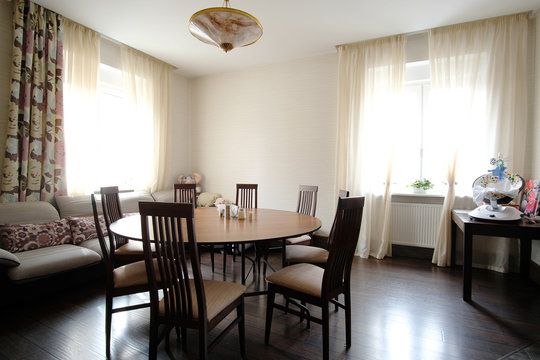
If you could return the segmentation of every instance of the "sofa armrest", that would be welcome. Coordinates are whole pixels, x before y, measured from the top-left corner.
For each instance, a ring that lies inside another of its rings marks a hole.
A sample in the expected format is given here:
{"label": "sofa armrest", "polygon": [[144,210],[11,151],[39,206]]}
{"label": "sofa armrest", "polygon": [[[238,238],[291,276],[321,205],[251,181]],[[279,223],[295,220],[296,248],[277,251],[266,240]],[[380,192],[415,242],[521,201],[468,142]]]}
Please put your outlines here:
{"label": "sofa armrest", "polygon": [[17,256],[14,255],[14,254],[3,249],[0,249],[0,266],[14,267],[20,265],[20,262]]}

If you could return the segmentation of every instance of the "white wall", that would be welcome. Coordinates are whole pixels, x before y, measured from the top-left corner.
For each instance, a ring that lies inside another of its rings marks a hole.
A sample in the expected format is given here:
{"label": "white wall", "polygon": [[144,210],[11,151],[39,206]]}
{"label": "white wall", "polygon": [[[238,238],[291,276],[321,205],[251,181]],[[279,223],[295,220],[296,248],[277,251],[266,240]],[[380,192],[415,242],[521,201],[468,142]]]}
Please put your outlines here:
{"label": "white wall", "polygon": [[190,81],[192,150],[191,160],[195,170],[203,175],[202,190],[220,193],[225,197],[234,201],[236,183],[259,183],[259,207],[295,211],[299,184],[319,185],[317,213],[323,224],[322,233],[327,233],[331,227],[335,207],[334,188],[337,97],[337,53],[313,58],[197,78]]}
{"label": "white wall", "polygon": [[171,84],[171,94],[170,103],[172,124],[170,144],[168,149],[170,162],[169,183],[170,189],[176,181],[179,175],[188,174],[194,172],[191,168],[190,149],[191,143],[189,115],[189,84],[188,80],[180,75],[175,73],[173,76]]}

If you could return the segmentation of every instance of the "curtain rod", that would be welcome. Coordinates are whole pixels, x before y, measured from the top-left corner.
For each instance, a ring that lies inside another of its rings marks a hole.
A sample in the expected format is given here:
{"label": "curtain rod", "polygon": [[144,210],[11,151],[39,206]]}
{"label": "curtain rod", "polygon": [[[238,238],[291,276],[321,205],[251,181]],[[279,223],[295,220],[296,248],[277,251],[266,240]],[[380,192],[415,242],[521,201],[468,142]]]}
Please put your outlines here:
{"label": "curtain rod", "polygon": [[348,45],[352,45],[374,40],[383,39],[392,36],[397,36],[401,35],[410,36],[426,33],[430,30],[448,27],[449,26],[465,24],[495,19],[509,16],[513,16],[523,14],[528,14],[528,17],[532,19],[536,18],[536,15],[540,9],[536,9],[538,10],[521,12],[513,14],[502,15],[489,18],[473,20],[460,23],[445,25],[428,29],[420,30],[412,32],[407,33],[395,34],[362,40],[354,42],[349,43],[339,44],[335,46],[336,49],[342,46]]}

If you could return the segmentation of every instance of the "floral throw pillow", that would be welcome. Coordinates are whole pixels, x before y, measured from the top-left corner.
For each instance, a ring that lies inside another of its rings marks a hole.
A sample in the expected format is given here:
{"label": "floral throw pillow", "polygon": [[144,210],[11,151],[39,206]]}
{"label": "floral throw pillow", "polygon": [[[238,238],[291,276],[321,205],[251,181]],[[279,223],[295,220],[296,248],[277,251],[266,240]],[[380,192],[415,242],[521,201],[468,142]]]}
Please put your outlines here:
{"label": "floral throw pillow", "polygon": [[11,252],[20,252],[39,248],[72,243],[72,237],[70,227],[66,219],[62,219],[53,222],[38,224],[8,225],[0,225],[0,247]]}
{"label": "floral throw pillow", "polygon": [[[73,243],[77,245],[87,240],[93,239],[98,237],[96,228],[93,216],[91,217],[70,217],[68,218],[71,229],[71,234],[73,239]],[[99,220],[101,229],[105,236],[107,236],[107,232],[106,227],[105,220],[103,216],[99,215]]]}

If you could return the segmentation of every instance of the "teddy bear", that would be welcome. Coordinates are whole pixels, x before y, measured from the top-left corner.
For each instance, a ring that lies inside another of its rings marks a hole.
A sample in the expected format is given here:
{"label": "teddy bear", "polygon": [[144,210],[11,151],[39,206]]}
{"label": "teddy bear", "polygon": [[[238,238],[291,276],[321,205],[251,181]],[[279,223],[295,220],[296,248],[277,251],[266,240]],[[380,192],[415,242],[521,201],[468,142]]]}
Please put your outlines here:
{"label": "teddy bear", "polygon": [[183,184],[196,184],[196,192],[198,195],[201,191],[201,189],[199,185],[198,185],[202,178],[200,174],[198,173],[191,173],[193,174],[184,175],[180,175],[178,178],[178,183]]}
{"label": "teddy bear", "polygon": [[217,193],[201,192],[200,186],[198,185],[202,178],[199,173],[193,173],[186,175],[180,175],[178,178],[178,183],[183,184],[196,184],[197,202],[197,207],[210,207],[214,206],[216,199],[220,198],[221,194]]}

